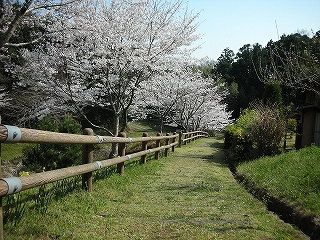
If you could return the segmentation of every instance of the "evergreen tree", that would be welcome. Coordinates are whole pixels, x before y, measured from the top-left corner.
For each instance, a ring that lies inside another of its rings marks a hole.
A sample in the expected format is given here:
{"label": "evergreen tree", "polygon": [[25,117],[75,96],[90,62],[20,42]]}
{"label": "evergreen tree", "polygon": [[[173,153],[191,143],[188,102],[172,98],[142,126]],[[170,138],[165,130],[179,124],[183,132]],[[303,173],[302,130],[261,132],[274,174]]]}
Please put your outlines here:
{"label": "evergreen tree", "polygon": [[281,87],[279,84],[266,84],[264,87],[263,99],[264,103],[269,103],[281,105],[283,101],[282,102]]}

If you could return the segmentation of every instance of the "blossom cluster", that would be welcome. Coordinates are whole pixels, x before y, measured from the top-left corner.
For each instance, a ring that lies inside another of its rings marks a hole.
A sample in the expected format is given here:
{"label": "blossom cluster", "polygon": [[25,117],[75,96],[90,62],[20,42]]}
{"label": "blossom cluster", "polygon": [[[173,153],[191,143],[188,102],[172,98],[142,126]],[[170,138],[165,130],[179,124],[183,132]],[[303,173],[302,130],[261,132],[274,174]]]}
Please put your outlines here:
{"label": "blossom cluster", "polygon": [[[45,40],[40,42],[36,48],[21,50],[21,54],[25,60],[24,64],[16,66],[12,72],[19,80],[19,86],[35,93],[29,97],[29,108],[20,119],[24,121],[35,117],[40,118],[49,113],[71,111],[82,112],[86,106],[98,106],[108,109],[114,113],[116,125],[112,131],[115,136],[119,128],[119,120],[121,115],[128,112],[132,115],[142,117],[149,111],[161,118],[169,118],[177,124],[187,128],[198,128],[221,129],[228,123],[230,115],[222,101],[226,92],[212,79],[204,79],[199,72],[195,72],[186,67],[186,63],[193,63],[190,53],[195,49],[188,47],[200,37],[196,33],[197,26],[196,19],[198,15],[188,11],[187,4],[184,0],[169,1],[149,0],[113,0],[109,1],[101,0],[80,0],[67,2],[55,8],[55,1],[44,1],[43,4],[52,4],[44,10],[55,9],[45,15],[41,12],[32,16],[42,16],[42,24],[45,24]],[[41,1],[34,1],[29,10],[39,11]]]}

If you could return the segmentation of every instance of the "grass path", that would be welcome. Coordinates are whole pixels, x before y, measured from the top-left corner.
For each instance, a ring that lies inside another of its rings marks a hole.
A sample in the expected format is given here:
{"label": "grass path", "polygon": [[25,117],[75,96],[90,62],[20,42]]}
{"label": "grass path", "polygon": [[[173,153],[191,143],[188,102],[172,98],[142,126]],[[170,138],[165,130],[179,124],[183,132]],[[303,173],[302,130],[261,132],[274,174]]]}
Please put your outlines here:
{"label": "grass path", "polygon": [[127,168],[123,177],[116,174],[107,179],[94,182],[94,189],[90,194],[83,191],[78,191],[50,205],[48,211],[44,216],[31,211],[22,220],[18,227],[6,227],[7,239],[198,239],[308,239],[304,235],[266,210],[263,204],[254,198],[241,187],[234,179],[224,161],[222,146],[222,141],[211,138],[198,140],[171,153],[169,157],[150,161],[146,164]]}

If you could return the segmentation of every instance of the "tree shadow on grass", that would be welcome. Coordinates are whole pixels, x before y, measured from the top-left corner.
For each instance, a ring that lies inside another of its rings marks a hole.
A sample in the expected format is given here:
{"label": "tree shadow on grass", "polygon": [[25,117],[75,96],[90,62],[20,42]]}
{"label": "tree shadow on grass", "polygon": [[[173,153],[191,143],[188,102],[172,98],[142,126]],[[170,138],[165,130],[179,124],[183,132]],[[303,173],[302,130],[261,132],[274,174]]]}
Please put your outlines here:
{"label": "tree shadow on grass", "polygon": [[215,150],[212,154],[208,155],[202,157],[203,160],[208,162],[211,163],[218,164],[224,167],[227,165],[225,159],[225,154],[223,149],[224,143],[218,142],[211,142],[213,143],[209,143],[209,146]]}
{"label": "tree shadow on grass", "polygon": [[210,142],[212,143],[208,143],[208,146],[214,150],[211,154],[206,155],[199,153],[189,154],[191,153],[179,154],[175,155],[186,159],[202,159],[202,160],[215,165],[218,167],[223,167],[223,168],[227,166],[227,162],[225,160],[225,153],[223,148],[224,144],[220,142]]}

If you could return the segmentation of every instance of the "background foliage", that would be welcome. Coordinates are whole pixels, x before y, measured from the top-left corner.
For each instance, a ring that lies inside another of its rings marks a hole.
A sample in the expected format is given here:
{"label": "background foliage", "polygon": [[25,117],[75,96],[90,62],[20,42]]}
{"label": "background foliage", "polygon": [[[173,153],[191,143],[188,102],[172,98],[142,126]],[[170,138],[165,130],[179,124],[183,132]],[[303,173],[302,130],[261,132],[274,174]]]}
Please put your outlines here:
{"label": "background foliage", "polygon": [[279,151],[279,145],[285,134],[285,121],[281,115],[280,107],[266,105],[260,102],[252,105],[251,107],[244,110],[236,121],[236,122],[226,127],[225,132],[225,148],[230,148],[231,155],[235,161],[242,161],[262,156],[268,156],[277,154]]}
{"label": "background foliage", "polygon": [[[75,145],[39,144],[35,144],[24,148],[23,153],[24,157],[23,160],[23,164],[30,170],[38,172],[42,170],[50,170],[58,168],[62,168],[74,165],[77,165],[81,163],[81,145]],[[48,131],[59,132],[63,133],[80,134],[81,132],[81,126],[78,122],[73,119],[71,115],[66,115],[59,121],[55,121],[51,116],[47,116],[40,120],[38,124],[38,129]]]}

